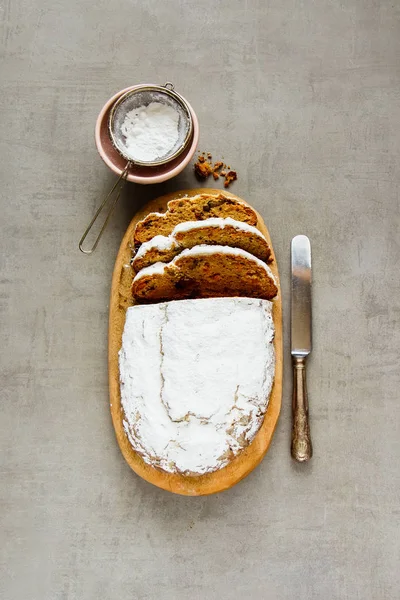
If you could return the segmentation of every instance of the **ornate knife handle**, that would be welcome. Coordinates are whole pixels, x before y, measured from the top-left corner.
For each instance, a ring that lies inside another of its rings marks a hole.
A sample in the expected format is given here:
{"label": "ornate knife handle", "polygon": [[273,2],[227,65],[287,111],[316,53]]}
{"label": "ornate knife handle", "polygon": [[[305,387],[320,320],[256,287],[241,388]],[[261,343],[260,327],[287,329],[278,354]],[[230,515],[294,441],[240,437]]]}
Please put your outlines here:
{"label": "ornate knife handle", "polygon": [[306,357],[293,357],[293,402],[292,406],[293,414],[292,442],[291,447],[291,454],[294,459],[299,462],[304,462],[310,460],[313,452],[310,434],[308,411],[308,401],[306,383]]}

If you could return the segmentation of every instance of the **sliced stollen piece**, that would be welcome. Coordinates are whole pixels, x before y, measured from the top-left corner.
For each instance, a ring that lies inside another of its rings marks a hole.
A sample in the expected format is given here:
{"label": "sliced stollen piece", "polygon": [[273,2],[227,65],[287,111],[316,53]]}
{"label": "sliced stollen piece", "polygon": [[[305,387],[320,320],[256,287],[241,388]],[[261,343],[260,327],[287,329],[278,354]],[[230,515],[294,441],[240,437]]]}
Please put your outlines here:
{"label": "sliced stollen piece", "polygon": [[189,475],[209,473],[225,466],[251,442],[262,424],[268,405],[275,374],[274,325],[271,314],[272,305],[269,301],[247,298],[216,298],[188,300],[143,306],[138,305],[128,308],[119,356],[119,366],[123,427],[131,445],[146,463],[168,472]]}
{"label": "sliced stollen piece", "polygon": [[140,271],[133,280],[132,291],[134,298],[139,302],[152,302],[190,298],[222,297],[239,296],[261,298],[269,300],[275,297],[278,291],[273,274],[268,265],[251,254],[243,250],[226,246],[211,246],[201,245],[184,251],[177,256],[169,263],[157,263]]}
{"label": "sliced stollen piece", "polygon": [[176,226],[172,234],[178,244],[184,248],[191,248],[197,245],[218,245],[234,247],[244,250],[252,254],[264,262],[268,262],[271,255],[271,250],[263,234],[255,227],[245,222],[241,222],[229,217],[225,218],[211,218],[204,221],[185,222]]}
{"label": "sliced stollen piece", "polygon": [[231,218],[211,218],[201,221],[189,221],[178,224],[168,237],[158,235],[148,242],[143,243],[140,247],[132,261],[132,268],[137,272],[157,262],[169,262],[184,249],[191,248],[197,245],[220,245],[240,248],[252,254],[261,260],[268,262],[271,255],[271,250],[263,234],[256,228],[244,222],[237,221]]}
{"label": "sliced stollen piece", "polygon": [[136,248],[141,244],[150,240],[157,235],[169,236],[176,225],[185,221],[202,220],[212,217],[230,217],[238,221],[246,222],[254,226],[257,224],[257,214],[251,207],[233,198],[227,197],[222,194],[216,195],[200,194],[200,195],[188,198],[175,199],[168,202],[168,210],[164,213],[160,213],[156,212],[148,214],[143,220],[138,222],[135,229],[134,238],[134,244]]}

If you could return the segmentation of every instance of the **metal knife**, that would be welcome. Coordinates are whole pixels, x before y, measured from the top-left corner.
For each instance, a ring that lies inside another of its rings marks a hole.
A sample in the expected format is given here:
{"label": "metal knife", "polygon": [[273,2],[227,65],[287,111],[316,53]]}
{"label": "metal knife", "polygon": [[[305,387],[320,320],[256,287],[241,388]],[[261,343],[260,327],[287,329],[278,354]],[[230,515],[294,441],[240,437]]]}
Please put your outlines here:
{"label": "metal knife", "polygon": [[299,462],[309,461],[313,453],[309,423],[309,412],[306,379],[306,361],[311,351],[312,342],[311,283],[311,252],[310,241],[306,235],[298,235],[292,239],[291,248],[291,352],[293,367],[293,401],[292,405],[293,417],[291,452],[292,457]]}

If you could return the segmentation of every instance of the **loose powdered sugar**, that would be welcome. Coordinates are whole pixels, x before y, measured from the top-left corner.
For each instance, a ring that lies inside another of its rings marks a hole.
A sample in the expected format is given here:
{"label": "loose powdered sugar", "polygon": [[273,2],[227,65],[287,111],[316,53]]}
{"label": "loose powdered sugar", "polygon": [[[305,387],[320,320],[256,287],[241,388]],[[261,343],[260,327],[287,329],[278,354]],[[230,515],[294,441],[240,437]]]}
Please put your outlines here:
{"label": "loose powdered sugar", "polygon": [[179,137],[178,124],[179,120],[179,116],[178,112],[168,105],[158,102],[152,102],[148,105],[139,107],[128,112],[121,127],[121,131],[125,138],[126,154],[133,160],[137,160],[145,162],[151,162],[164,157],[172,150],[178,141]]}
{"label": "loose powdered sugar", "polygon": [[211,472],[226,465],[239,451],[250,443],[261,425],[268,403],[274,377],[275,359],[273,344],[274,327],[271,314],[272,304],[265,300],[246,298],[213,298],[176,301],[151,305],[137,305],[128,309],[119,359],[122,403],[125,431],[133,447],[146,462],[169,472],[200,473]]}

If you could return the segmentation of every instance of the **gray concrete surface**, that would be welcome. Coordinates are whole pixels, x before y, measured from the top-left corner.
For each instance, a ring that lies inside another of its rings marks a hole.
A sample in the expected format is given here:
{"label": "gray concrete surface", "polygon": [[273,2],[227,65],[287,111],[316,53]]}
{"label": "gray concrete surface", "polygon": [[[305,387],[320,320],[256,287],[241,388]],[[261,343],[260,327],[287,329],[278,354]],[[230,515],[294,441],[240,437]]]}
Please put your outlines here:
{"label": "gray concrete surface", "polygon": [[[1,399],[1,560],[0,597],[5,600],[189,600],[354,600],[394,600],[399,598],[399,314],[400,4],[394,0],[303,1],[146,1],[17,0],[2,3],[1,72]],[[281,419],[269,453],[257,470],[231,491],[205,499],[172,496],[140,480],[124,462],[115,441],[108,408],[107,387],[107,314],[111,272],[122,234],[139,204],[164,192],[198,185],[190,168],[168,184],[147,188],[131,185],[97,253],[90,258],[78,253],[77,242],[101,197],[114,178],[98,157],[93,142],[94,121],[103,103],[117,90],[137,82],[172,80],[195,107],[201,123],[201,148],[222,156],[239,172],[239,180],[231,189],[254,204],[268,223],[278,257],[284,295],[286,364]],[[314,349],[309,378],[315,456],[309,465],[297,466],[289,458],[291,376],[288,354],[289,242],[300,231],[311,236],[314,255]]]}

